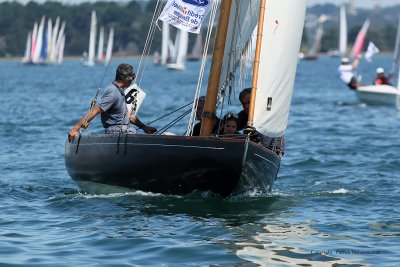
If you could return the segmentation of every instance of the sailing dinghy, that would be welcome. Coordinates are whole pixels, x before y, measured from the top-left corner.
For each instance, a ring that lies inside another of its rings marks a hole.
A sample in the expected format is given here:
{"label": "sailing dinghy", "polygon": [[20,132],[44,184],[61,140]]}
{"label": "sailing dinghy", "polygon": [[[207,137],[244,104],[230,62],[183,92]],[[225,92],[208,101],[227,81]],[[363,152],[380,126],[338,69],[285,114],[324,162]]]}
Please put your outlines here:
{"label": "sailing dinghy", "polygon": [[[398,78],[397,84],[397,88],[393,86],[389,85],[375,85],[361,86],[356,89],[356,94],[360,101],[369,105],[383,105],[394,106],[400,110],[400,78]],[[391,73],[393,76],[396,72],[399,76],[400,74],[399,67],[400,59],[400,15],[398,24],[394,55]]]}
{"label": "sailing dinghy", "polygon": [[[240,64],[241,55],[254,30],[257,26],[257,39],[252,78],[252,98],[248,126],[269,137],[279,137],[284,135],[287,124],[306,8],[306,0],[270,0],[267,6],[265,0],[254,1],[222,0],[220,4],[216,34],[208,84],[200,136],[191,136],[196,101],[194,100],[191,117],[186,135],[181,136],[156,134],[152,135],[130,134],[96,134],[82,135],[65,144],[65,163],[68,173],[83,191],[97,193],[96,188],[106,185],[110,191],[131,189],[164,194],[184,195],[194,192],[209,192],[225,197],[242,193],[249,190],[267,193],[271,191],[280,166],[281,156],[274,147],[268,148],[257,142],[252,142],[251,133],[222,138],[218,136],[211,136],[216,110],[217,96],[221,88],[226,88],[227,81],[234,76],[235,70]],[[212,7],[208,36],[210,35],[218,4],[214,1],[203,1],[204,5],[210,3]],[[186,10],[191,10],[192,5],[181,1]],[[194,99],[200,95],[197,90]],[[203,53],[203,63],[207,53]]]}

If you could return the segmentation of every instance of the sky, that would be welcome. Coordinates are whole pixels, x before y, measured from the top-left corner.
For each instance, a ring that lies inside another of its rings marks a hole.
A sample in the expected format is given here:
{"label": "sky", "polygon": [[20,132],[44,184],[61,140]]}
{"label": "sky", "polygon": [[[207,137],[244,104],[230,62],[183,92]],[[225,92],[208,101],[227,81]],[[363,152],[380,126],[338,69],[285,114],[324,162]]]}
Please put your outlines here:
{"label": "sky", "polygon": [[[359,8],[373,8],[378,2],[383,7],[391,6],[400,4],[400,0],[352,0],[354,1],[354,5]],[[307,0],[308,6],[311,6],[317,4],[324,4],[329,3],[338,5],[343,3],[347,3],[350,1],[348,0]],[[96,2],[100,0],[51,0],[54,1],[61,2],[65,4],[71,4],[85,2]],[[5,2],[16,1],[25,4],[31,0],[0,0],[0,2]],[[130,0],[107,0],[105,1],[122,2],[130,2]],[[46,0],[32,0],[39,3],[47,2],[46,1]],[[145,0],[139,0],[142,1],[147,1]]]}

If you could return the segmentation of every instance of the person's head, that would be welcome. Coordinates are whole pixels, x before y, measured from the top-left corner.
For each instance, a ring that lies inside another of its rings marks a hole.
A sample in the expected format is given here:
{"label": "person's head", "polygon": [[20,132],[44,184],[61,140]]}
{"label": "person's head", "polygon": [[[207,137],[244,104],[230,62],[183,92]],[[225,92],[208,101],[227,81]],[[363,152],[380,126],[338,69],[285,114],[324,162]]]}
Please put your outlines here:
{"label": "person's head", "polygon": [[135,80],[136,76],[135,72],[132,66],[129,64],[122,63],[117,67],[115,79],[117,81],[123,83],[123,86],[121,87],[125,88],[127,87]]}
{"label": "person's head", "polygon": [[376,69],[376,72],[378,76],[383,76],[384,74],[384,69],[381,67],[380,67]]}
{"label": "person's head", "polygon": [[244,111],[245,111],[248,115],[249,111],[251,96],[251,88],[246,88],[242,90],[239,95],[239,101],[240,101]]}
{"label": "person's head", "polygon": [[349,64],[349,58],[345,57],[344,56],[341,60],[341,64],[345,65]]}
{"label": "person's head", "polygon": [[202,97],[199,97],[197,101],[196,118],[199,122],[200,121],[202,120],[201,115],[202,117],[202,113],[204,109],[205,100],[205,96],[200,96]]}
{"label": "person's head", "polygon": [[235,134],[235,133],[237,129],[238,121],[237,122],[238,118],[237,114],[229,113],[224,116],[222,121],[223,125],[223,134]]}

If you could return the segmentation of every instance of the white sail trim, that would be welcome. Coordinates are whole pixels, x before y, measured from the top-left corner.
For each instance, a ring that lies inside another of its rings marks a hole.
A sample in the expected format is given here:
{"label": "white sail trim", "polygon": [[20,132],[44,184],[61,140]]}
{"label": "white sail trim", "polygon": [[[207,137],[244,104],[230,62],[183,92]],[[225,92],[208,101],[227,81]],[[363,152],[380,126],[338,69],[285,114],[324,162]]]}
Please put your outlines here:
{"label": "white sail trim", "polygon": [[257,131],[270,137],[278,137],[283,135],[287,126],[290,106],[297,65],[298,56],[300,47],[306,8],[306,0],[273,0],[267,2],[263,32],[258,79],[254,119],[253,124]]}

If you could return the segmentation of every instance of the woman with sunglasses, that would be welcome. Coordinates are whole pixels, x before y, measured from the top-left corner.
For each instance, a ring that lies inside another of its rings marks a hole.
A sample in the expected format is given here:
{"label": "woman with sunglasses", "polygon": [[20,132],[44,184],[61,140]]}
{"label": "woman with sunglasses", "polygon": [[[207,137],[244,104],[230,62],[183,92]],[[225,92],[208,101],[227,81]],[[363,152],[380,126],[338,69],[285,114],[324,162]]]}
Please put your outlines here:
{"label": "woman with sunglasses", "polygon": [[238,130],[237,132],[238,122],[238,117],[236,114],[228,113],[223,117],[221,125],[219,131],[218,135],[228,135],[239,134]]}

